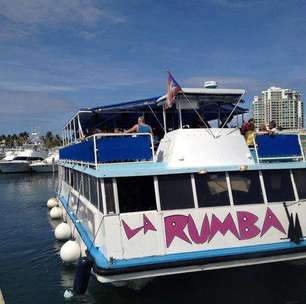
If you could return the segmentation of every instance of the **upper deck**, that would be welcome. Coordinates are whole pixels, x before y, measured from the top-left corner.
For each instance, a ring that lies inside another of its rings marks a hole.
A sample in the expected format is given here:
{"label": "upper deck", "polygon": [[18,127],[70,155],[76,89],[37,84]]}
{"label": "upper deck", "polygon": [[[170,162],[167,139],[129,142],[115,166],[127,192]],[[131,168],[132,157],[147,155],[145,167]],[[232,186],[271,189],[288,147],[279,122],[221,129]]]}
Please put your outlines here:
{"label": "upper deck", "polygon": [[[156,97],[124,103],[82,110],[76,113],[63,129],[64,146],[60,151],[60,161],[66,166],[71,166],[82,171],[86,170],[95,176],[121,176],[165,174],[188,172],[238,170],[268,168],[282,168],[305,167],[305,161],[304,152],[302,147],[303,139],[301,133],[290,133],[284,132],[274,135],[257,135],[254,139],[254,148],[249,148],[239,130],[239,117],[243,122],[243,116],[247,111],[238,105],[243,102],[244,90],[211,88],[183,88],[184,94],[179,93],[176,97],[174,106],[166,111],[164,105],[167,96]],[[121,130],[131,126],[139,115],[144,115],[147,123],[152,126],[154,138],[149,134],[126,134]],[[202,128],[209,125],[209,121],[217,121],[218,128]],[[230,121],[234,128],[226,128]]]}
{"label": "upper deck", "polygon": [[[112,177],[171,174],[180,173],[254,170],[300,168],[306,167],[304,152],[302,147],[301,134],[283,133],[272,135],[256,135],[254,148],[248,147],[244,138],[237,129],[211,129],[215,137],[211,136],[206,129],[179,129],[169,133],[162,139],[156,152],[154,150],[151,136],[147,134],[127,135],[99,134],[92,136],[82,143],[66,147],[60,151],[61,164],[97,177]],[[111,154],[113,158],[103,156],[103,152]],[[106,146],[104,146],[103,138],[107,139]],[[140,145],[136,143],[138,136]],[[120,138],[124,138],[124,141],[120,143]]]}

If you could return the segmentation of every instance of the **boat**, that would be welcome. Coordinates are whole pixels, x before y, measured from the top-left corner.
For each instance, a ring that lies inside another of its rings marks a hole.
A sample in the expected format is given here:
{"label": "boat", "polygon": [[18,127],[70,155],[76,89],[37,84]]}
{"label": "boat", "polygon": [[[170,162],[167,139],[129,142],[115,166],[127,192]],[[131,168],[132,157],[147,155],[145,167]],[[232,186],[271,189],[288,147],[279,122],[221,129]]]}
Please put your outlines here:
{"label": "boat", "polygon": [[37,133],[33,131],[30,136],[29,141],[20,148],[9,151],[4,159],[0,160],[0,173],[25,173],[31,171],[30,164],[35,161],[40,161],[46,158],[48,153],[42,146],[39,140],[39,137]]}
{"label": "boat", "polygon": [[[254,137],[254,147],[249,147],[239,129],[239,120],[248,111],[242,107],[245,91],[238,89],[223,89],[215,86],[207,88],[182,88],[184,94],[178,93],[173,107],[165,110],[166,95],[152,98],[90,109],[81,109],[68,121],[63,130],[64,145],[59,152],[59,187],[57,199],[59,205],[51,209],[50,214],[63,216],[70,238],[61,249],[61,256],[64,261],[85,259],[90,272],[100,283],[111,283],[117,286],[144,281],[162,276],[301,259],[306,257],[306,183],[306,164],[299,133],[260,134]],[[139,114],[144,115],[157,134],[162,134],[156,149],[151,134],[110,132],[112,128],[126,128]],[[81,271],[78,265],[76,281]]]}
{"label": "boat", "polygon": [[53,153],[46,158],[44,160],[31,163],[30,165],[30,169],[32,172],[39,173],[50,173],[57,172],[58,169],[57,164],[59,158],[58,151],[54,151]]}

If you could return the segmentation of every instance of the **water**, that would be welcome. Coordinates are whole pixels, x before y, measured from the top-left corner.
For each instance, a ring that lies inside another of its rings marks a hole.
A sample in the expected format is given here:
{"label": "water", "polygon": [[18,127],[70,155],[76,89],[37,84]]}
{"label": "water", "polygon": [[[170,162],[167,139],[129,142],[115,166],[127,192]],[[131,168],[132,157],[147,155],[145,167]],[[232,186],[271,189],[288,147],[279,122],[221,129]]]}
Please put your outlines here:
{"label": "water", "polygon": [[129,303],[133,304],[144,303],[159,303],[163,304],[180,303],[239,303],[243,304],[262,303],[285,303],[289,304],[306,303],[306,261],[290,263],[264,265],[235,269],[222,270],[186,275],[165,277],[154,280],[143,290],[138,291],[102,285],[91,279],[88,291],[85,296],[77,297],[68,300],[63,297],[65,289],[72,287],[75,269],[71,267],[63,267],[58,254],[60,245],[54,238],[53,231],[56,223],[49,219],[46,204],[47,199],[54,195],[54,180],[52,175],[0,175],[0,286],[7,304],[50,303],[54,304],[65,303],[69,304],[80,303],[92,304],[97,303]]}

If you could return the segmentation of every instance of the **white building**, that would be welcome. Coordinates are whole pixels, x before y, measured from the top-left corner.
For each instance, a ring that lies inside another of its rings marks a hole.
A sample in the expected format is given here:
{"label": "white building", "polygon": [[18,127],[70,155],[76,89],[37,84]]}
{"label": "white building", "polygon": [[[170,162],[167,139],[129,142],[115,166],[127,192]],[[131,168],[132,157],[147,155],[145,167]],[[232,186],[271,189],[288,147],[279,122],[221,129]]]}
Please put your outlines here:
{"label": "white building", "polygon": [[301,94],[294,90],[288,89],[284,89],[277,87],[270,87],[259,96],[255,96],[253,100],[252,105],[253,116],[255,120],[256,127],[259,127],[263,124],[268,125],[270,121],[274,120],[279,128],[280,127],[286,129],[304,129],[304,111],[303,102],[301,98]]}

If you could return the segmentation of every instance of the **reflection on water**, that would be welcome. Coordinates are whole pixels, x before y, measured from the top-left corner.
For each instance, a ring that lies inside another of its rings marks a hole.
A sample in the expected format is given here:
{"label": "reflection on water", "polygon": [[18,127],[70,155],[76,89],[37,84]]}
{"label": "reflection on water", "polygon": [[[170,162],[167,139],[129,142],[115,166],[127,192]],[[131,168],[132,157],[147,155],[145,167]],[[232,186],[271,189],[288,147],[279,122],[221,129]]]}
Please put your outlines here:
{"label": "reflection on water", "polygon": [[6,304],[59,303],[82,303],[87,304],[100,303],[129,303],[133,304],[142,303],[156,303],[160,304],[197,302],[202,303],[233,303],[237,304],[280,303],[306,303],[306,261],[278,264],[262,265],[237,269],[230,269],[185,275],[172,276],[155,279],[140,291],[136,291],[124,288],[118,288],[108,285],[101,285],[91,278],[87,295],[65,300],[63,294],[66,288],[71,288],[73,284],[75,267],[62,265],[59,255],[60,243],[55,241],[53,233],[56,226],[59,222],[50,220],[46,206],[47,199],[54,195],[55,180],[52,175],[21,175],[0,175],[0,286],[6,299]]}

